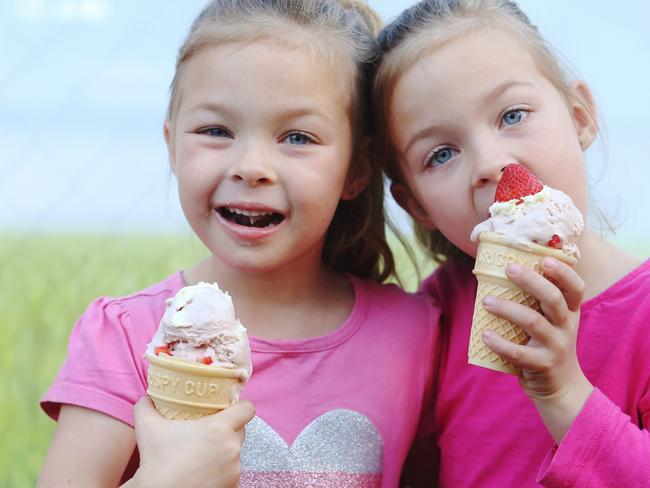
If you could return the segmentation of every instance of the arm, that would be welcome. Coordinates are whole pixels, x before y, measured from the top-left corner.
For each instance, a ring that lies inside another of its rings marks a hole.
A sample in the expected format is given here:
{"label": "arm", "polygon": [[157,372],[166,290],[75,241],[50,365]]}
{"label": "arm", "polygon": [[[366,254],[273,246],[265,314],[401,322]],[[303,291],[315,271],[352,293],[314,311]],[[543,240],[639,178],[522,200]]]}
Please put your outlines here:
{"label": "arm", "polygon": [[223,488],[237,486],[240,471],[239,456],[244,437],[244,426],[256,413],[250,403],[243,401],[217,414],[194,421],[167,421],[158,414],[148,398],[144,398],[135,406],[136,431],[131,427],[111,417],[89,409],[68,405],[62,406],[56,431],[36,487],[42,488],[63,486],[88,488],[117,486],[136,445],[136,434],[141,458],[140,467],[133,478],[122,486],[130,488],[160,488],[182,486],[187,488],[209,486]]}
{"label": "arm", "polygon": [[544,277],[523,268],[509,274],[510,279],[539,299],[542,307],[542,314],[521,305],[496,299],[485,307],[491,312],[504,317],[522,326],[532,336],[527,345],[517,346],[494,333],[483,338],[491,349],[522,368],[520,383],[533,402],[547,428],[558,446],[549,453],[539,472],[539,481],[543,486],[556,487],[588,486],[596,488],[614,486],[620,488],[650,485],[650,433],[636,424],[647,425],[650,421],[649,398],[641,402],[643,419],[632,419],[602,393],[591,385],[581,370],[576,353],[579,308],[583,289],[583,282],[572,269],[556,261],[545,259],[543,263]]}
{"label": "arm", "polygon": [[[559,446],[549,452],[538,474],[538,481],[542,486],[553,487],[586,486],[600,488],[615,486],[619,488],[647,486],[650,484],[650,431],[641,429],[616,405],[596,388]],[[647,425],[650,420],[650,412],[646,412],[642,424]]]}
{"label": "arm", "polygon": [[57,426],[36,487],[68,486],[73,487],[114,487],[118,485],[124,470],[135,448],[135,436],[133,428],[124,423],[104,414],[84,408],[70,405],[62,405]]}
{"label": "arm", "polygon": [[141,458],[140,467],[131,480],[123,485],[123,488],[161,488],[182,486],[187,488],[211,486],[217,488],[232,488],[238,485],[240,474],[240,453],[244,438],[244,427],[256,414],[251,402],[241,401],[221,412],[191,421],[169,421],[160,416],[148,398],[144,397],[135,405],[136,436]]}
{"label": "arm", "polygon": [[507,271],[509,279],[540,301],[541,313],[520,304],[487,296],[483,305],[489,312],[507,319],[521,326],[531,336],[527,345],[517,345],[503,338],[493,331],[484,332],[483,339],[490,348],[505,359],[522,368],[520,383],[525,392],[534,404],[553,439],[559,444],[567,431],[582,409],[594,389],[583,373],[577,360],[576,345],[580,306],[585,284],[573,269],[554,259],[546,257],[542,262],[544,276],[524,267],[509,265]]}

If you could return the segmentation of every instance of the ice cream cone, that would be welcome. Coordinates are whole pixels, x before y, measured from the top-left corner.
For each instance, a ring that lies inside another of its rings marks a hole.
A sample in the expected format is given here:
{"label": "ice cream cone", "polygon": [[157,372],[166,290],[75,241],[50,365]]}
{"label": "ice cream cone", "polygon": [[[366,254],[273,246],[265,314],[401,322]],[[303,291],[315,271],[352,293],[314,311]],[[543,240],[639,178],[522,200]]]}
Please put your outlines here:
{"label": "ice cream cone", "polygon": [[159,413],[165,418],[173,420],[188,420],[197,419],[224,409],[236,401],[244,381],[245,372],[241,370],[216,367],[175,359],[165,354],[155,355],[146,354],[146,358],[150,364],[148,372],[148,387],[147,392]]}
{"label": "ice cream cone", "polygon": [[495,330],[503,337],[517,344],[525,344],[530,337],[520,327],[485,310],[482,304],[484,296],[489,295],[523,304],[535,310],[540,310],[539,301],[508,280],[505,271],[506,266],[511,263],[519,264],[537,271],[541,270],[540,261],[547,256],[551,256],[571,266],[575,265],[577,260],[557,249],[532,243],[530,251],[514,247],[505,242],[497,233],[485,232],[479,236],[479,243],[475,265],[473,272],[477,277],[478,285],[468,352],[468,363],[514,375],[519,375],[520,369],[490,350],[481,338],[482,332],[487,329]]}

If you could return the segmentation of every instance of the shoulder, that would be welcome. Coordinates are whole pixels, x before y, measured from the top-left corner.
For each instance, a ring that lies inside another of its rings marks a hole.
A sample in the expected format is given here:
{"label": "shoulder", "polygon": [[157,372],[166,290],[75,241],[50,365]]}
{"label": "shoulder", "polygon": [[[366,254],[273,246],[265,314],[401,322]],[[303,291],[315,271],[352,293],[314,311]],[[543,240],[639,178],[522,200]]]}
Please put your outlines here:
{"label": "shoulder", "polygon": [[620,307],[628,310],[629,313],[648,315],[650,314],[650,258],[641,264],[619,280],[602,293],[588,301],[583,306],[583,311],[591,309],[599,309],[602,307]]}
{"label": "shoulder", "polygon": [[630,289],[635,289],[641,294],[645,294],[650,288],[650,259],[646,259],[643,263],[626,275],[621,281],[623,285]]}
{"label": "shoulder", "polygon": [[[647,333],[647,327],[650,322],[650,259],[640,265],[600,294],[583,303],[581,309],[580,330],[585,337],[600,336],[599,340],[594,342],[591,338],[589,351],[594,352],[593,344],[598,343],[607,344],[607,355],[612,351],[615,343],[620,347],[630,347],[630,350],[644,351],[642,355],[647,358],[650,351],[650,337]],[[631,359],[628,353],[626,361]]]}
{"label": "shoulder", "polygon": [[146,346],[153,335],[164,312],[164,303],[166,298],[173,295],[183,283],[179,272],[160,282],[136,293],[121,297],[101,297],[92,302],[76,323],[69,340],[67,357],[54,382],[41,401],[46,412],[55,418],[58,414],[59,405],[65,403],[103,412],[133,426],[133,405],[146,391],[146,370],[143,356]]}
{"label": "shoulder", "polygon": [[174,295],[182,286],[182,278],[180,272],[176,272],[163,280],[146,288],[128,295],[120,296],[116,297],[106,296],[99,297],[89,306],[89,310],[96,308],[100,308],[108,313],[130,312],[135,313],[145,313],[149,311],[157,311],[164,310],[164,304],[166,299]]}
{"label": "shoulder", "polygon": [[160,282],[137,292],[124,296],[117,297],[103,296],[96,299],[90,304],[79,320],[75,329],[76,334],[112,334],[116,333],[115,329],[127,329],[126,333],[133,329],[144,330],[145,334],[152,334],[164,311],[166,299],[175,294],[182,285],[182,278],[179,271]]}
{"label": "shoulder", "polygon": [[625,276],[622,281],[624,286],[629,290],[634,290],[638,295],[642,295],[647,298],[650,298],[648,292],[650,289],[650,259],[646,259],[644,262]]}

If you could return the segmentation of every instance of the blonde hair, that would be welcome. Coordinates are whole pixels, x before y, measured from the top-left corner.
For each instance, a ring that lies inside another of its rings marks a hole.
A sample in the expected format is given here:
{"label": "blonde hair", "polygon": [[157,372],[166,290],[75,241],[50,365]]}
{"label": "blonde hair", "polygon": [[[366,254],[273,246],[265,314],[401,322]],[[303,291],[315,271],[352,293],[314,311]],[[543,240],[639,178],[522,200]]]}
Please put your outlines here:
{"label": "blonde hair", "polygon": [[[194,21],[186,38],[178,52],[174,77],[170,87],[170,98],[167,115],[170,130],[174,130],[175,120],[182,96],[180,84],[185,64],[201,50],[230,43],[263,41],[309,49],[316,58],[328,63],[347,82],[348,106],[353,133],[353,147],[350,172],[362,164],[363,136],[368,132],[369,100],[367,79],[372,63],[376,58],[378,51],[376,36],[381,26],[381,19],[364,1],[352,0],[212,0]],[[393,258],[385,237],[385,217],[383,207],[383,176],[380,171],[374,171],[369,184],[359,195],[350,200],[341,200],[328,229],[322,258],[324,263],[331,268],[382,281],[394,272]]]}
{"label": "blonde hair", "polygon": [[[553,84],[568,105],[581,102],[573,95],[567,71],[559,61],[559,57],[550,45],[540,34],[536,27],[514,2],[506,0],[424,0],[407,9],[379,34],[380,54],[373,77],[372,98],[374,103],[375,131],[384,145],[379,152],[382,166],[393,181],[404,182],[397,159],[395,149],[390,140],[389,110],[395,85],[407,69],[432,50],[451,42],[464,34],[481,29],[505,29],[513,33],[530,52],[541,73]],[[418,239],[429,251],[436,261],[441,262],[464,254],[437,230],[430,230],[415,223],[415,232]],[[591,114],[596,121],[596,114]]]}

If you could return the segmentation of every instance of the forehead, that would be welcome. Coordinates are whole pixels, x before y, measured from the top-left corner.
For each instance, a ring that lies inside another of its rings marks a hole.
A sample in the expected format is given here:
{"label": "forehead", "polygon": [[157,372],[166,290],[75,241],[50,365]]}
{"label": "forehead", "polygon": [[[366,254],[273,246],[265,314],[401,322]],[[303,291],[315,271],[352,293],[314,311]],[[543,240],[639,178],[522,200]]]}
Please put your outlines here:
{"label": "forehead", "polygon": [[[332,54],[331,61],[320,55],[317,47],[310,45],[302,46],[290,41],[261,39],[253,41],[235,41],[203,48],[191,57],[183,66],[179,82],[179,89],[181,96],[181,105],[186,105],[194,99],[205,97],[209,93],[244,93],[248,90],[262,90],[266,94],[278,92],[292,92],[296,97],[305,96],[328,98],[335,103],[347,106],[350,90],[349,78],[344,69],[336,69],[336,64],[340,65],[341,54]],[[266,81],[266,85],[260,86],[262,79]]]}
{"label": "forehead", "polygon": [[398,79],[395,85],[391,99],[391,113],[425,109],[421,96],[430,97],[425,102],[444,106],[448,104],[460,104],[475,101],[500,84],[513,81],[530,82],[539,81],[543,76],[536,64],[529,50],[518,36],[503,29],[493,29],[483,28],[465,34],[424,52]]}

